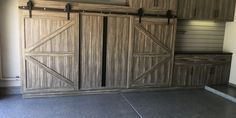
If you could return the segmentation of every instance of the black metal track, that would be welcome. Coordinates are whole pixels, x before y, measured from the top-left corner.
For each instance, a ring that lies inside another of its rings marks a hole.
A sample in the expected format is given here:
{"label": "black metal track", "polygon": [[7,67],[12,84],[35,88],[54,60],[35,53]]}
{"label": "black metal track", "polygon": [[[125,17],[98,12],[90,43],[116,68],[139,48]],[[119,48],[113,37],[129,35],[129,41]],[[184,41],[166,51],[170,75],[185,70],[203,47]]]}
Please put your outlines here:
{"label": "black metal track", "polygon": [[[89,13],[98,13],[107,14],[122,15],[129,15],[138,16],[140,15],[137,10],[137,13],[131,13],[119,12],[115,12],[101,11],[85,10],[72,10],[69,12],[74,13],[82,12]],[[47,11],[62,12],[66,12],[66,10],[65,9],[51,8],[37,7],[33,7],[32,10],[43,11]],[[170,17],[170,16],[166,15],[154,14],[145,14],[144,12],[143,16],[157,17],[162,18],[166,18]],[[19,9],[25,10],[29,10],[30,9],[26,6],[19,6]],[[171,14],[171,19],[172,18],[176,18],[176,16],[172,15]]]}
{"label": "black metal track", "polygon": [[106,70],[107,56],[107,36],[108,22],[108,18],[109,17],[105,16],[103,18],[103,43],[102,54],[103,52],[102,57],[102,85],[100,86],[105,87],[106,85]]}

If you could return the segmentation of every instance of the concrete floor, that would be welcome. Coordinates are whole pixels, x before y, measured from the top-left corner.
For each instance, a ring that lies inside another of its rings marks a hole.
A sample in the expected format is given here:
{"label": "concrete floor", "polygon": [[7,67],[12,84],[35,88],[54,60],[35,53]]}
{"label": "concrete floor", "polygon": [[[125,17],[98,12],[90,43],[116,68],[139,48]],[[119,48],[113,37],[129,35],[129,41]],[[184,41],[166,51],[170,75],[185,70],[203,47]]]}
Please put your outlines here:
{"label": "concrete floor", "polygon": [[210,87],[215,89],[219,91],[229,95],[235,98],[236,98],[236,88],[235,88],[231,86],[225,85],[223,86],[210,86]]}
{"label": "concrete floor", "polygon": [[97,95],[93,95],[70,97],[42,98],[32,99],[24,99],[20,96],[2,96],[0,99],[0,118],[236,118],[236,104],[210,93],[204,90],[200,89],[201,90],[187,90],[169,91],[147,92],[126,93],[116,94]]}

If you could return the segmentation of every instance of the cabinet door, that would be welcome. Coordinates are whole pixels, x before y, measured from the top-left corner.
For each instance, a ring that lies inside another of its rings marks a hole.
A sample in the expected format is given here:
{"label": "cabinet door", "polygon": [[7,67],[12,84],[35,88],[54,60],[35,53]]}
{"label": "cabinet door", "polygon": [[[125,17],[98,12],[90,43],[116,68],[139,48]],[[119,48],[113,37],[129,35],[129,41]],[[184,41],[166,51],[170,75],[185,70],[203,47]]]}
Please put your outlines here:
{"label": "cabinet door", "polygon": [[[100,89],[115,88],[127,88],[127,74],[128,58],[130,30],[130,16],[121,16],[107,15],[109,16],[98,14],[87,14],[83,13],[81,16],[81,35],[80,39],[81,43],[81,51],[80,55],[81,61],[81,89],[84,90]],[[105,39],[103,38],[108,37]]]}
{"label": "cabinet door", "polygon": [[214,19],[215,17],[216,1],[218,0],[179,0],[178,3],[178,18],[183,19]]}
{"label": "cabinet door", "polygon": [[177,0],[129,0],[129,3],[130,7],[135,8],[145,8],[154,9],[165,10],[169,10],[176,11],[177,7]]}
{"label": "cabinet door", "polygon": [[217,0],[195,0],[196,2],[196,11],[194,19],[204,19],[202,20],[207,19],[213,19],[217,16],[214,15],[216,15],[215,13]]}
{"label": "cabinet door", "polygon": [[78,89],[78,43],[78,18],[78,14],[71,14],[71,20],[67,20],[65,13],[43,12],[34,11],[32,18],[29,18],[29,15],[27,11],[22,11],[22,18],[21,22],[22,26],[22,45],[21,49],[22,53],[22,76],[23,80],[22,84],[24,93],[33,92],[42,92],[69,91],[73,91]]}
{"label": "cabinet door", "polygon": [[128,56],[130,37],[130,17],[128,16],[109,16],[108,19],[107,41],[106,68],[106,85],[103,87],[108,88],[126,88],[127,86],[127,81],[128,61]]}
{"label": "cabinet door", "polygon": [[191,65],[179,64],[175,64],[174,66],[174,70],[173,77],[172,86],[177,87],[186,87],[191,85],[191,81],[190,80],[192,79],[193,71],[193,66]]}
{"label": "cabinet door", "polygon": [[128,82],[130,82],[131,87],[166,87],[170,86],[171,82],[172,69],[173,59],[174,45],[176,26],[176,19],[172,19],[168,25],[168,19],[156,18],[143,18],[141,23],[139,23],[138,18],[135,18],[133,26],[134,30],[132,34],[133,38],[131,45],[132,45],[131,63],[130,67],[129,78],[132,79]]}
{"label": "cabinet door", "polygon": [[95,89],[101,88],[102,74],[102,56],[103,52],[102,48],[103,44],[103,16],[96,15],[82,14],[80,16],[81,21],[80,22],[80,30],[81,34],[80,39],[80,47],[81,45],[80,52],[80,60],[81,58],[80,67],[81,68],[80,75],[81,78],[80,83],[81,81],[80,87],[82,90]]}
{"label": "cabinet door", "polygon": [[233,21],[234,19],[235,8],[236,0],[216,0],[220,2],[217,3],[219,3],[217,7],[219,8],[215,10],[218,10],[214,12],[217,12],[215,13],[216,15],[216,19],[221,20],[229,21]]}
{"label": "cabinet door", "polygon": [[197,14],[195,13],[197,12],[196,9],[196,2],[198,1],[194,0],[178,0],[178,5],[177,14],[178,18],[183,19],[191,19],[195,18]]}
{"label": "cabinet door", "polygon": [[207,79],[206,84],[209,85],[221,85],[228,84],[229,80],[229,79],[231,64],[229,63],[230,64],[226,64],[212,65],[208,65],[207,68]]}
{"label": "cabinet door", "polygon": [[204,86],[205,84],[207,74],[206,70],[206,66],[203,64],[196,64],[198,65],[192,64],[175,64],[174,69],[173,79],[172,84],[174,87],[195,87]]}

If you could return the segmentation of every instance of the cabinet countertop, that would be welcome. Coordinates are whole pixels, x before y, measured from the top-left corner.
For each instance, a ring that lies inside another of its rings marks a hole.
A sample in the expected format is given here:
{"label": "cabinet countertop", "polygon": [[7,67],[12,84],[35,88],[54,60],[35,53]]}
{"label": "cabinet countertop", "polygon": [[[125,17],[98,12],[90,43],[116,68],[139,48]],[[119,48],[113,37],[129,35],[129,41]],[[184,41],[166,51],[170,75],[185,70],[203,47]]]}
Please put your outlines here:
{"label": "cabinet countertop", "polygon": [[179,51],[174,53],[176,54],[174,55],[230,55],[234,54],[230,52],[216,51],[208,52],[201,51],[203,52],[195,51]]}

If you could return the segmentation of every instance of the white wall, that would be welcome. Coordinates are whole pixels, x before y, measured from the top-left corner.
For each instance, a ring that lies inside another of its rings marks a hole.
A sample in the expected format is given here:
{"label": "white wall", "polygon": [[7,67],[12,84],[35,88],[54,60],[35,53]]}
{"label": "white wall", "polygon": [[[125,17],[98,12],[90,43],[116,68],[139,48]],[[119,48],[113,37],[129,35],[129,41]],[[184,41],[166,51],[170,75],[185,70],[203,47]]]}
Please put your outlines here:
{"label": "white wall", "polygon": [[[13,85],[18,86],[19,84],[19,80],[15,77],[20,76],[20,67],[19,42],[20,38],[19,33],[19,19],[18,4],[18,0],[0,0],[0,19],[1,23],[0,30],[1,50],[2,72],[2,79],[0,82],[0,86]],[[17,82],[15,81],[18,80]]]}
{"label": "white wall", "polygon": [[[226,25],[225,37],[224,44],[224,51],[228,52],[232,52],[233,54],[232,64],[231,71],[230,79],[230,83],[235,84],[236,84],[236,17],[235,18],[234,22],[228,22]],[[236,16],[236,14],[234,15]]]}

